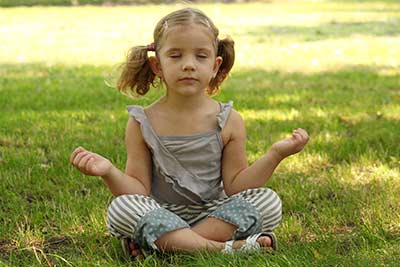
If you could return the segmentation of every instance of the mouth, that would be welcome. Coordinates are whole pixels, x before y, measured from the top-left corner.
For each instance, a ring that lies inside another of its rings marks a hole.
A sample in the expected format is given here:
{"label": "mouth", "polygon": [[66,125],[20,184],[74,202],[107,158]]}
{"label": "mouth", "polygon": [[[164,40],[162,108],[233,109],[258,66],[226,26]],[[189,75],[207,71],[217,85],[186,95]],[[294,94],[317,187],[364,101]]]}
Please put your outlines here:
{"label": "mouth", "polygon": [[181,81],[186,81],[188,82],[191,81],[189,82],[198,81],[198,79],[191,77],[185,77],[178,80]]}

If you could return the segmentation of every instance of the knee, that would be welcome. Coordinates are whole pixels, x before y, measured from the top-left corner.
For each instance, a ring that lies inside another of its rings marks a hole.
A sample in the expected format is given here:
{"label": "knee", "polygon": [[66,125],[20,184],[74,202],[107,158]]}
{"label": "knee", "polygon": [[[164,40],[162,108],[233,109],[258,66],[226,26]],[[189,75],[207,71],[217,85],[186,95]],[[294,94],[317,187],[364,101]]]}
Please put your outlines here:
{"label": "knee", "polygon": [[120,206],[124,201],[123,202],[124,198],[126,200],[128,199],[128,195],[120,195],[116,197],[111,201],[111,202],[108,208],[110,209],[111,208],[115,208],[116,206]]}
{"label": "knee", "polygon": [[280,223],[282,219],[282,202],[280,198],[276,192],[270,189],[269,189],[265,191],[265,201],[258,206],[258,210],[259,209],[263,219],[263,231],[273,231]]}
{"label": "knee", "polygon": [[[128,222],[130,220],[129,216],[129,212],[126,211],[129,209],[129,199],[128,195],[120,195],[112,200],[108,207],[107,212],[107,219],[106,221],[107,227],[111,233],[118,236],[118,233],[120,233],[122,228],[131,228]],[[128,232],[132,229],[124,229]],[[130,215],[134,215],[131,212]]]}
{"label": "knee", "polygon": [[120,218],[123,214],[125,214],[127,209],[129,209],[130,203],[129,195],[122,195],[118,196],[112,200],[108,207],[107,214],[107,216],[110,220],[110,217],[116,218]]}
{"label": "knee", "polygon": [[119,211],[126,212],[136,214],[143,215],[150,211],[160,207],[156,201],[149,197],[142,195],[138,195],[122,195],[118,196],[112,200],[108,208],[108,211],[117,210],[121,210]]}
{"label": "knee", "polygon": [[107,219],[106,223],[109,230],[112,234],[117,235],[119,233],[125,235],[134,232],[138,222],[144,215],[150,211],[159,207],[158,203],[157,203],[152,199],[148,197],[141,195],[120,195],[112,200],[108,208],[107,213]]}
{"label": "knee", "polygon": [[243,192],[246,199],[250,202],[259,210],[263,217],[266,216],[271,217],[275,217],[281,219],[282,215],[282,202],[279,196],[276,192],[271,189],[267,188],[257,188],[255,189],[249,189]]}
{"label": "knee", "polygon": [[265,205],[260,206],[265,209],[264,213],[270,214],[272,216],[277,216],[281,218],[282,216],[282,202],[278,194],[274,191],[268,188],[263,188],[263,196],[265,196]]}

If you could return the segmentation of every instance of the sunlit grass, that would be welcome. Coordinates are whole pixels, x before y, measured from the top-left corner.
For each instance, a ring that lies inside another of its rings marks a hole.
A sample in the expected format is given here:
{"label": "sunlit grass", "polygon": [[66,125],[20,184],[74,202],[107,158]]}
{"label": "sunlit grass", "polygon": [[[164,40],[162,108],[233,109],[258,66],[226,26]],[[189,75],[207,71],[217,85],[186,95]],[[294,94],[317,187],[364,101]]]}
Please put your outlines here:
{"label": "sunlit grass", "polygon": [[279,121],[293,120],[300,116],[298,111],[293,109],[285,112],[282,112],[282,110],[274,110],[270,109],[268,110],[261,110],[257,111],[249,110],[245,110],[241,112],[245,120],[247,119],[268,120],[281,120]]}
{"label": "sunlit grass", "polygon": [[[327,70],[335,70],[354,65],[369,65],[398,67],[400,55],[400,40],[398,33],[400,22],[400,13],[395,10],[399,7],[393,4],[373,3],[366,5],[350,3],[312,3],[308,2],[292,4],[278,2],[269,4],[223,6],[219,5],[203,5],[198,7],[206,11],[215,21],[222,33],[231,35],[236,42],[237,60],[236,68],[259,67],[268,70],[315,72]],[[60,63],[73,65],[87,63],[98,65],[121,63],[128,48],[134,45],[144,45],[152,41],[152,31],[159,17],[178,7],[174,6],[147,6],[145,7],[81,7],[13,8],[1,10],[0,27],[0,57],[4,63],[29,63],[40,62],[50,64]]]}

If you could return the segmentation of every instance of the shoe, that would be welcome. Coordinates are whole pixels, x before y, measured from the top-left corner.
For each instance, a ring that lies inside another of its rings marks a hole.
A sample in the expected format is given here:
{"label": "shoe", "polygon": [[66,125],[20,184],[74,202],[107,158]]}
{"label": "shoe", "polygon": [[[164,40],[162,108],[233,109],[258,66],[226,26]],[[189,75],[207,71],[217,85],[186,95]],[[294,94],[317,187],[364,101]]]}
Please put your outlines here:
{"label": "shoe", "polygon": [[247,237],[243,246],[238,249],[233,249],[233,244],[235,240],[226,241],[224,249],[221,251],[224,253],[232,253],[235,251],[247,252],[257,250],[263,249],[265,247],[261,247],[261,246],[257,241],[260,236],[267,236],[271,238],[271,247],[273,250],[277,250],[277,240],[275,234],[271,232],[267,232],[269,233],[260,233]]}

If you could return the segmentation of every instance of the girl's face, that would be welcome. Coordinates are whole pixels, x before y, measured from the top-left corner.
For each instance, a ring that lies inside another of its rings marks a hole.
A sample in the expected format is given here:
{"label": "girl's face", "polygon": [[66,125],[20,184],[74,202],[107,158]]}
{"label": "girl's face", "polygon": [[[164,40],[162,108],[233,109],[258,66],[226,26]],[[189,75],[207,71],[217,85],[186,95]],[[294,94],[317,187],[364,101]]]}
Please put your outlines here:
{"label": "girl's face", "polygon": [[216,74],[222,62],[222,57],[216,57],[214,43],[214,39],[210,29],[200,25],[193,24],[182,26],[175,26],[167,30],[161,44],[161,48],[158,52],[158,60],[154,58],[153,65],[153,71],[165,81],[169,93],[175,93],[187,96],[198,94],[204,94],[205,89],[208,87],[210,81]]}

